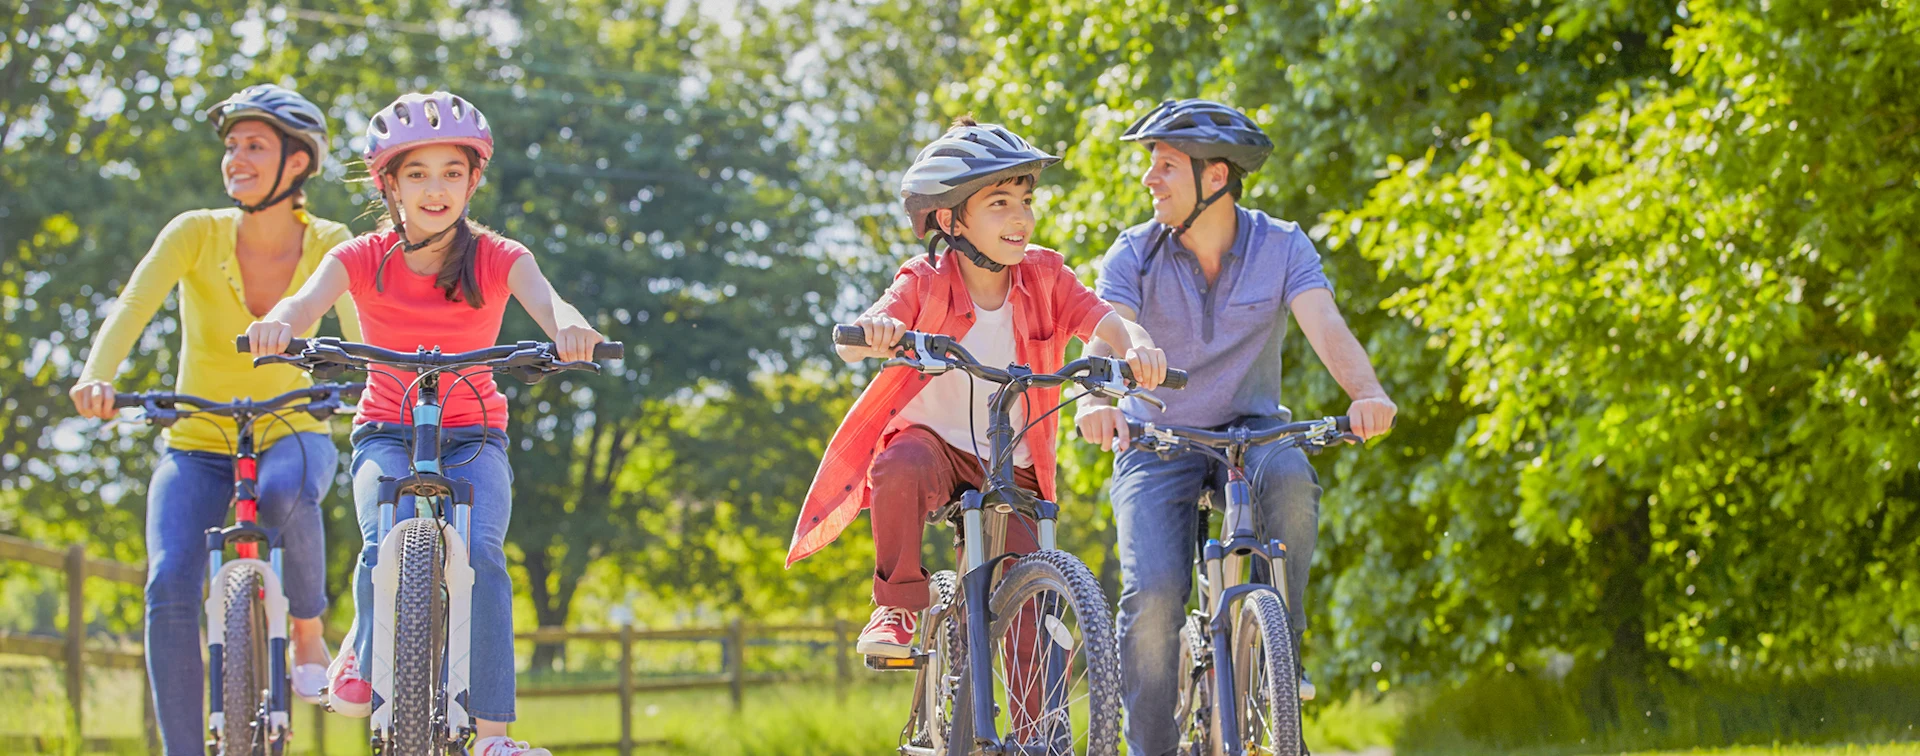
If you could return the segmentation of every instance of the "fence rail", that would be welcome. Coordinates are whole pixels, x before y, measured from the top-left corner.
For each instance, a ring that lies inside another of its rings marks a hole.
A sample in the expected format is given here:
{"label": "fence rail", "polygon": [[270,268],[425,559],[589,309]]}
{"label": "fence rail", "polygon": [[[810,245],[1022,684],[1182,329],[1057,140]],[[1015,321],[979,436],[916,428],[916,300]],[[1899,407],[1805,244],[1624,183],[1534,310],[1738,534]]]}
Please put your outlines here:
{"label": "fence rail", "polygon": [[[633,730],[633,700],[635,693],[727,688],[736,712],[743,706],[746,687],[791,682],[831,682],[841,694],[852,681],[853,628],[846,620],[815,624],[752,624],[737,618],[726,626],[701,628],[584,630],[546,627],[516,634],[517,640],[541,644],[580,642],[618,643],[620,648],[617,683],[522,687],[517,694],[523,697],[551,697],[617,695],[620,700],[620,738],[619,742],[551,744],[551,748],[586,749],[614,749],[626,756],[636,747],[660,742],[635,740]],[[67,597],[65,635],[60,638],[0,631],[0,654],[40,657],[62,662],[75,737],[95,747],[108,741],[84,738],[81,717],[86,667],[144,670],[144,656],[137,642],[123,642],[113,647],[87,641],[83,587],[88,577],[144,587],[146,571],[141,566],[87,557],[81,544],[58,549],[0,534],[0,562],[16,561],[64,571]],[[749,672],[745,654],[751,640],[798,634],[822,638],[833,647],[833,673]],[[634,645],[655,642],[720,642],[724,651],[719,672],[635,680]],[[315,707],[311,741],[317,753],[325,753],[323,714]],[[148,749],[158,751],[150,696],[143,696]]]}

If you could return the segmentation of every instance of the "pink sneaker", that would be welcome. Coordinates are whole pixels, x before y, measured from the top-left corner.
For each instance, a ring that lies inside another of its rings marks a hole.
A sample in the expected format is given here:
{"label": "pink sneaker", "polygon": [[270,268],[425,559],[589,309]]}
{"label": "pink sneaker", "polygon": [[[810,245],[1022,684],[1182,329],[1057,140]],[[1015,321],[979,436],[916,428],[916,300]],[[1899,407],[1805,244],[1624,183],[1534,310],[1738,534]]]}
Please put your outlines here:
{"label": "pink sneaker", "polygon": [[323,694],[328,710],[347,717],[362,718],[371,714],[371,687],[359,669],[356,650],[346,645],[334,659],[327,675],[329,683]]}
{"label": "pink sneaker", "polygon": [[868,623],[858,638],[857,651],[864,655],[888,658],[907,658],[911,655],[917,620],[915,612],[904,608],[881,606],[874,610]]}
{"label": "pink sneaker", "polygon": [[515,741],[505,735],[479,739],[475,744],[472,752],[473,756],[551,756],[551,751],[543,748],[531,748],[525,741]]}

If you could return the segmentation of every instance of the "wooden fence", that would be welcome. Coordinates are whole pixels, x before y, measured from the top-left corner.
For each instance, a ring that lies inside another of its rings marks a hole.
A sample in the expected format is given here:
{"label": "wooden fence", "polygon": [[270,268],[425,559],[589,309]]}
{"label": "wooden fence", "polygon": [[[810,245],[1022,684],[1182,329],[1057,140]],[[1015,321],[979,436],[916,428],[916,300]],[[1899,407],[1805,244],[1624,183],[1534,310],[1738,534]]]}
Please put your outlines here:
{"label": "wooden fence", "polygon": [[[616,742],[544,744],[551,749],[614,749],[627,756],[637,747],[661,742],[634,739],[633,708],[635,693],[699,689],[728,689],[736,711],[743,706],[746,687],[774,683],[831,681],[840,692],[853,682],[853,627],[844,620],[824,624],[756,625],[737,618],[726,626],[705,628],[589,630],[545,628],[517,634],[516,639],[536,643],[602,642],[620,644],[617,683],[519,688],[519,697],[546,697],[618,695],[620,703],[620,737]],[[73,733],[84,733],[82,716],[87,666],[141,670],[144,680],[144,656],[136,642],[110,648],[89,641],[86,635],[84,585],[87,577],[136,586],[145,585],[144,567],[86,557],[82,545],[58,549],[0,534],[0,561],[24,562],[65,572],[67,627],[63,638],[0,632],[0,654],[35,656],[62,662]],[[639,680],[634,675],[634,645],[654,642],[720,642],[723,648],[721,669],[713,673]],[[784,638],[805,634],[824,639],[832,647],[833,672],[749,672],[745,654],[752,640]],[[321,709],[314,706],[309,738],[316,753],[326,753]],[[149,751],[158,752],[150,695],[143,694],[146,738]],[[97,739],[83,741],[87,750],[98,750],[110,744]]]}

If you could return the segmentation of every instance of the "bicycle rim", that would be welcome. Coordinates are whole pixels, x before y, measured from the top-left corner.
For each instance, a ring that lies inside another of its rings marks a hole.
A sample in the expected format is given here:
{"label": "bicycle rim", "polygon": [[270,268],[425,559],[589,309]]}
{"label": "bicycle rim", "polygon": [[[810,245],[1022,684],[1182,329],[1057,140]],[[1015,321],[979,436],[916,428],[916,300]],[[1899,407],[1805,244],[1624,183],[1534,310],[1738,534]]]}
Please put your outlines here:
{"label": "bicycle rim", "polygon": [[1058,550],[1029,554],[1011,565],[988,601],[993,618],[986,647],[994,662],[994,698],[998,706],[996,722],[1003,741],[1019,745],[1027,754],[1111,756],[1118,753],[1120,704],[1118,649],[1107,604],[1092,573],[1076,558]]}
{"label": "bicycle rim", "polygon": [[1234,640],[1235,669],[1243,671],[1242,679],[1238,681],[1241,739],[1246,754],[1262,756],[1298,756],[1303,752],[1297,672],[1288,615],[1282,601],[1273,593],[1261,592],[1250,596],[1242,607]]}

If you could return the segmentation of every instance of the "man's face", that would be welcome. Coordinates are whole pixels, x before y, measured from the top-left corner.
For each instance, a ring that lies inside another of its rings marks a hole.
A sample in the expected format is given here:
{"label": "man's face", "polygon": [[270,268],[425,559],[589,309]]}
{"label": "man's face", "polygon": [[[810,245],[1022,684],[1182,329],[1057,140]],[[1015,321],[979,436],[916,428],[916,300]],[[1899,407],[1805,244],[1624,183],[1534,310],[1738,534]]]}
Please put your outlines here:
{"label": "man's face", "polygon": [[1197,195],[1192,172],[1192,160],[1187,154],[1165,143],[1155,143],[1152,148],[1149,165],[1140,180],[1150,193],[1154,212],[1154,219],[1164,225],[1173,226],[1185,220],[1197,202]]}

